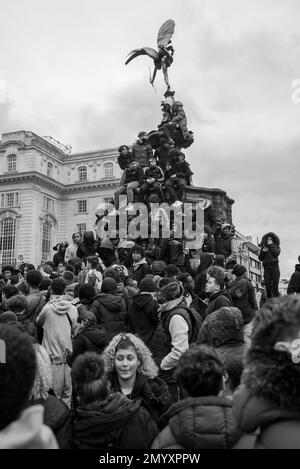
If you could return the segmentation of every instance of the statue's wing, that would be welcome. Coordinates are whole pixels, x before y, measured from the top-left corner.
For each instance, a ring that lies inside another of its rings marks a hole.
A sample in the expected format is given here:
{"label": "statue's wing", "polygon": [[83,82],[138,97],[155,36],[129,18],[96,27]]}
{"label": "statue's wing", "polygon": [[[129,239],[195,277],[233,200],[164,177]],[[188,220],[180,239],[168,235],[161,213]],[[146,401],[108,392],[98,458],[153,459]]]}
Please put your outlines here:
{"label": "statue's wing", "polygon": [[161,46],[167,46],[167,45],[171,39],[174,32],[175,27],[175,23],[173,19],[170,19],[163,23],[163,24],[160,28],[158,34],[157,41],[158,47]]}
{"label": "statue's wing", "polygon": [[155,49],[147,47],[143,47],[143,48],[133,50],[128,54],[129,58],[127,59],[125,63],[126,65],[131,61],[137,57],[141,55],[146,55],[153,59],[154,60],[159,60],[159,55],[157,51]]}

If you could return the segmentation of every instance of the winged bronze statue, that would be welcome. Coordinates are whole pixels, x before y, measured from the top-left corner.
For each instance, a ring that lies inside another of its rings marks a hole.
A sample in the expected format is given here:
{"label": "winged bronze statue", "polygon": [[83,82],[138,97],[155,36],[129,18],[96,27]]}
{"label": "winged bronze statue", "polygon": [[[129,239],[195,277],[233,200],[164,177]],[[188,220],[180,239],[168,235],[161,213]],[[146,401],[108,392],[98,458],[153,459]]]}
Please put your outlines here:
{"label": "winged bronze statue", "polygon": [[126,65],[130,62],[137,57],[141,55],[146,55],[153,59],[154,63],[154,70],[152,76],[150,80],[152,87],[158,70],[162,69],[164,77],[165,82],[167,85],[169,91],[170,87],[168,73],[168,68],[172,64],[173,60],[174,49],[171,43],[171,39],[174,32],[175,24],[174,19],[169,19],[163,23],[159,30],[157,40],[158,51],[152,48],[148,47],[143,47],[139,49],[135,49],[128,54],[129,57],[125,63]]}

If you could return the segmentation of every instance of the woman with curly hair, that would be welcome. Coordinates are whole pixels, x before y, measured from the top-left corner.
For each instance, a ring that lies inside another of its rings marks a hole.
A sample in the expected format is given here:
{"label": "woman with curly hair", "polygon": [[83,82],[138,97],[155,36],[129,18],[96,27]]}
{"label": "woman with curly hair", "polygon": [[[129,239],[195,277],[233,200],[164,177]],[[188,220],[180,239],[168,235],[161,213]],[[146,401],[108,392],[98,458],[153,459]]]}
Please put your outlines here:
{"label": "woman with curly hair", "polygon": [[71,413],[65,403],[55,396],[52,390],[52,371],[50,358],[45,348],[38,344],[33,344],[37,364],[34,384],[30,394],[29,406],[36,404],[42,405],[44,409],[44,424],[51,428],[56,438],[60,449],[71,449],[72,434]]}
{"label": "woman with curly hair", "polygon": [[130,333],[121,333],[114,337],[104,351],[103,355],[108,373],[112,389],[116,392],[120,392],[131,400],[135,401],[142,400],[142,404],[149,412],[153,420],[157,423],[162,413],[164,413],[171,403],[168,388],[165,382],[157,377],[158,373],[158,369],[153,359],[150,351],[141,339]]}
{"label": "woman with curly hair", "polygon": [[124,449],[148,449],[157,434],[157,428],[146,409],[141,406],[141,402],[132,402],[120,393],[112,393],[110,387],[104,360],[100,355],[94,352],[87,352],[77,357],[72,367],[73,386],[78,397],[78,402],[76,406],[73,433],[73,445],[75,449],[119,450]]}

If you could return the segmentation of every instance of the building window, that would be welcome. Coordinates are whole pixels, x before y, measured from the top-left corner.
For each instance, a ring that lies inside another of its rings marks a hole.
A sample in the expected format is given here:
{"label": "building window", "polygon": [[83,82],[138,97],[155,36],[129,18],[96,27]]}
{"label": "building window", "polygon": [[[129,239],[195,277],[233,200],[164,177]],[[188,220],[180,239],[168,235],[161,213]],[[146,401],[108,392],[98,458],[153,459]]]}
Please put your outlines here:
{"label": "building window", "polygon": [[47,176],[49,177],[53,177],[53,164],[49,162],[47,164]]}
{"label": "building window", "polygon": [[44,202],[43,209],[50,212],[54,212],[54,199],[50,198],[51,197],[44,196]]}
{"label": "building window", "polygon": [[2,193],[1,196],[1,208],[7,208],[19,206],[19,194],[18,192],[12,193]]}
{"label": "building window", "polygon": [[112,178],[113,176],[113,163],[108,163],[104,164],[104,178]]}
{"label": "building window", "polygon": [[7,171],[10,172],[15,172],[17,168],[16,164],[17,162],[17,156],[13,154],[7,156]]}
{"label": "building window", "polygon": [[77,230],[82,236],[86,231],[86,224],[84,223],[80,223],[82,224],[77,224]]}
{"label": "building window", "polygon": [[15,259],[15,254],[16,232],[16,220],[10,217],[3,220],[1,224],[0,237],[0,256],[2,265],[13,264]]}
{"label": "building window", "polygon": [[86,166],[82,166],[78,168],[78,180],[81,181],[86,181],[87,179],[87,168]]}
{"label": "building window", "polygon": [[52,224],[48,221],[44,221],[42,227],[42,260],[47,261],[45,260],[49,260],[51,249]]}
{"label": "building window", "polygon": [[87,211],[87,200],[78,200],[77,203],[77,209],[78,213],[86,213]]}

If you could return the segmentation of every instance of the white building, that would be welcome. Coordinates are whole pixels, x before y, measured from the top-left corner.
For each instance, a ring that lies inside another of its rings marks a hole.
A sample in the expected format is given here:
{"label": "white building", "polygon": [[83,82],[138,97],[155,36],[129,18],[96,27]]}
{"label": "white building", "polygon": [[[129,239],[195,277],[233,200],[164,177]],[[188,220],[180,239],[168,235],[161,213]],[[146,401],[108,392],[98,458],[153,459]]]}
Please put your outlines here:
{"label": "white building", "polygon": [[248,277],[252,282],[253,286],[256,287],[256,284],[260,284],[262,280],[263,276],[263,272],[262,265],[258,258],[260,249],[257,245],[253,243],[251,236],[243,236],[240,232],[236,231],[235,233],[238,245],[238,254],[237,263],[243,265],[247,268]]}
{"label": "white building", "polygon": [[52,259],[54,253],[52,247],[62,240],[71,241],[72,232],[92,230],[95,220],[95,209],[103,197],[108,203],[118,185],[121,172],[116,160],[117,154],[116,148],[73,154],[31,132],[19,131],[3,134],[0,144],[0,265],[13,264],[19,255],[23,255],[25,262],[32,262],[35,266],[43,260]]}

